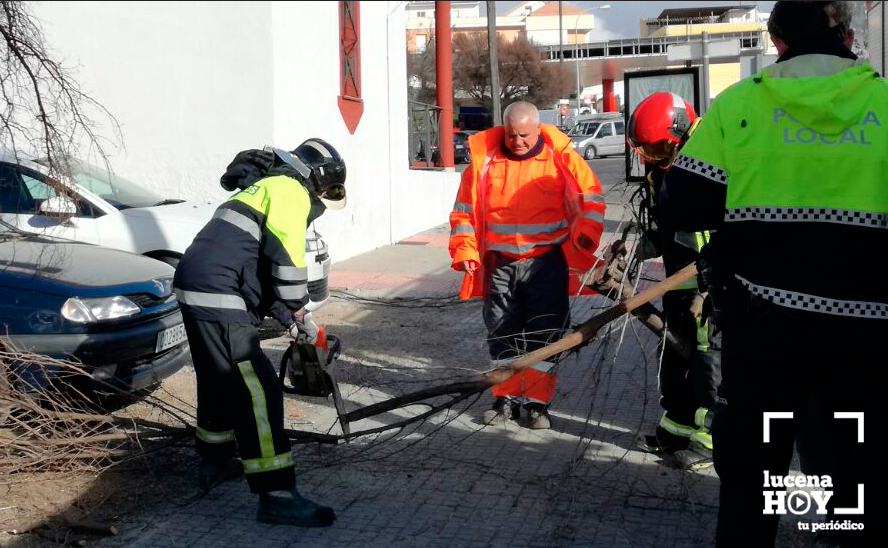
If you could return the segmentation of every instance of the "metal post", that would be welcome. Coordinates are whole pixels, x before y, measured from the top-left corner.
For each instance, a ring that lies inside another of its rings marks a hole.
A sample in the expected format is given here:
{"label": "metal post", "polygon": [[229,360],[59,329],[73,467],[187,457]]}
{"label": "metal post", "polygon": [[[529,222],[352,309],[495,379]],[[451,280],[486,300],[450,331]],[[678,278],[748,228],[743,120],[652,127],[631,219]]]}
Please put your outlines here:
{"label": "metal post", "polygon": [[437,101],[440,108],[439,117],[439,162],[443,167],[453,169],[454,165],[453,108],[453,89],[452,78],[451,45],[450,1],[436,1],[435,6],[436,30],[436,67]]}
{"label": "metal post", "polygon": [[559,62],[563,65],[564,56],[563,53],[563,40],[562,36],[563,32],[562,23],[562,3],[560,0],[558,3],[559,25]]}
{"label": "metal post", "polygon": [[[563,40],[562,36],[563,32],[562,17],[562,2],[558,1],[559,30],[559,65],[563,68],[564,55],[563,46]],[[564,126],[564,116],[560,112],[560,106],[559,108],[559,126]],[[559,91],[560,95],[564,91],[563,89]]]}
{"label": "metal post", "polygon": [[502,114],[498,68],[498,37],[496,29],[496,22],[495,1],[487,0],[486,4],[487,10],[488,43],[489,55],[490,72],[492,107],[493,111],[493,122],[494,126],[502,125]]}
{"label": "metal post", "polygon": [[580,114],[581,90],[580,79],[580,68],[579,51],[577,38],[578,30],[578,25],[580,16],[579,13],[576,17],[574,38],[575,40],[575,53],[574,51],[575,63],[577,96],[577,108],[576,115],[579,116]]}
{"label": "metal post", "polygon": [[700,115],[705,114],[708,109],[710,98],[710,74],[709,76],[710,59],[708,47],[709,39],[709,33],[704,31],[702,34],[702,57],[703,63],[701,80],[703,89],[702,92],[702,102]]}

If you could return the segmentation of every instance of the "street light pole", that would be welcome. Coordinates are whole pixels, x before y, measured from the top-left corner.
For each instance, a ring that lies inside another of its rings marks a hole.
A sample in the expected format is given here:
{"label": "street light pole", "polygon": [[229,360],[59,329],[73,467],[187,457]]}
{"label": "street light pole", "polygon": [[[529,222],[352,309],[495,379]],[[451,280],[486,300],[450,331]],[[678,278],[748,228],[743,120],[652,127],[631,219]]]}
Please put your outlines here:
{"label": "street light pole", "polygon": [[[576,96],[577,102],[577,109],[576,111],[578,117],[580,113],[581,99],[581,93],[582,91],[580,79],[580,67],[578,35],[578,28],[579,20],[582,14],[577,14],[575,22],[575,31],[574,35],[575,47],[574,54],[575,64],[576,84],[577,92]],[[589,10],[597,9],[601,9],[603,10],[610,9],[610,4],[605,4],[603,5],[590,7]]]}
{"label": "street light pole", "polygon": [[580,71],[580,66],[578,42],[578,25],[580,16],[578,13],[576,20],[574,37],[575,43],[575,50],[574,52],[575,64],[576,84],[577,92],[576,96],[577,100],[577,108],[576,115],[580,116],[581,96]]}
{"label": "street light pole", "polygon": [[493,114],[493,122],[495,126],[502,125],[502,116],[498,67],[498,37],[496,27],[496,21],[495,2],[491,0],[487,0],[486,4],[487,12],[488,38],[489,58],[491,81],[491,94]]}

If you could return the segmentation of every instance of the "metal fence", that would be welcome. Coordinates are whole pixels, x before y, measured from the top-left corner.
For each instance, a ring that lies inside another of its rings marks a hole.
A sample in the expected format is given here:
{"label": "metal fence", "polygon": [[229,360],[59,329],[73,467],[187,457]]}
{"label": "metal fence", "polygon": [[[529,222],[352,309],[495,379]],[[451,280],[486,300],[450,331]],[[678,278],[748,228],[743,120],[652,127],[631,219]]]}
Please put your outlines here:
{"label": "metal fence", "polygon": [[439,122],[441,110],[439,106],[412,101],[408,101],[408,117],[409,131],[408,144],[409,166],[414,167],[433,167],[438,155],[440,135],[439,130]]}

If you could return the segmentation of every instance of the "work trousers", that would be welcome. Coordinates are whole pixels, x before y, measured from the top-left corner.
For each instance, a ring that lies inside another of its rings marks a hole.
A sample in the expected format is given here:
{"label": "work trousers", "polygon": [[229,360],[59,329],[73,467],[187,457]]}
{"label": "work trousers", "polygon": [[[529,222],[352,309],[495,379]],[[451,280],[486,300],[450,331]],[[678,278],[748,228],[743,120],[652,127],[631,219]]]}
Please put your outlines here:
{"label": "work trousers", "polygon": [[251,324],[214,322],[193,319],[183,306],[183,316],[197,379],[197,451],[204,458],[216,460],[232,457],[238,452],[244,464],[244,469],[251,491],[255,493],[289,489],[295,486],[295,473],[288,438],[284,435],[283,412],[283,394],[273,366],[260,347],[257,328]]}
{"label": "work trousers", "polygon": [[[782,491],[778,488],[764,486],[765,474],[782,477],[788,474],[795,439],[808,421],[815,420],[818,435],[826,438],[826,443],[812,444],[816,451],[826,451],[833,482],[831,508],[856,508],[858,504],[858,484],[866,484],[866,509],[874,510],[876,497],[881,495],[876,483],[878,476],[868,476],[869,456],[874,456],[875,431],[884,425],[884,403],[877,398],[884,385],[885,352],[881,342],[888,332],[888,321],[847,317],[784,308],[737,288],[731,291],[724,308],[722,366],[726,406],[716,413],[713,425],[714,463],[721,482],[716,547],[773,547],[780,515],[763,514],[766,500],[772,500],[763,491]],[[871,447],[868,453],[858,439],[858,420],[834,417],[835,413],[865,413],[866,441]],[[765,413],[792,413],[792,418],[767,419],[769,442],[764,442]],[[830,511],[826,521],[863,521],[863,515],[837,515]],[[870,546],[862,538],[865,533],[850,533],[847,546]]]}
{"label": "work trousers", "polygon": [[[495,360],[511,359],[538,349],[559,338],[569,321],[568,268],[561,248],[557,246],[541,256],[524,259],[515,259],[496,253],[487,254],[488,289],[483,308],[483,316],[488,332],[488,345],[491,358]],[[554,394],[556,380],[553,361],[538,364],[514,376],[507,381],[494,387],[493,394],[499,396],[522,398],[531,403],[549,404]]]}
{"label": "work trousers", "polygon": [[697,319],[691,311],[691,305],[698,291],[690,289],[669,291],[663,297],[663,307],[669,331],[694,349],[691,357],[685,357],[668,345],[664,348],[658,376],[660,395],[660,402],[669,420],[684,427],[694,427],[697,411],[702,408],[714,412],[720,400],[717,391],[721,381],[721,335],[714,330],[712,320],[706,316]]}

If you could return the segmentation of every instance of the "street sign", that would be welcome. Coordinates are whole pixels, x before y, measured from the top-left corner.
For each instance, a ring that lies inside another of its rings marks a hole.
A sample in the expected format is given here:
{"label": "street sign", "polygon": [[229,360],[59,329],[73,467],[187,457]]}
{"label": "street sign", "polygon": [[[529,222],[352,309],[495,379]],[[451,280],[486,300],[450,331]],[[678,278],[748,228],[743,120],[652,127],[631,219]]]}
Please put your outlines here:
{"label": "street sign", "polygon": [[[703,59],[703,45],[701,41],[678,44],[672,44],[668,46],[667,55],[668,61],[698,61]],[[710,59],[729,57],[736,57],[740,55],[740,41],[736,39],[709,41],[707,44]]]}

